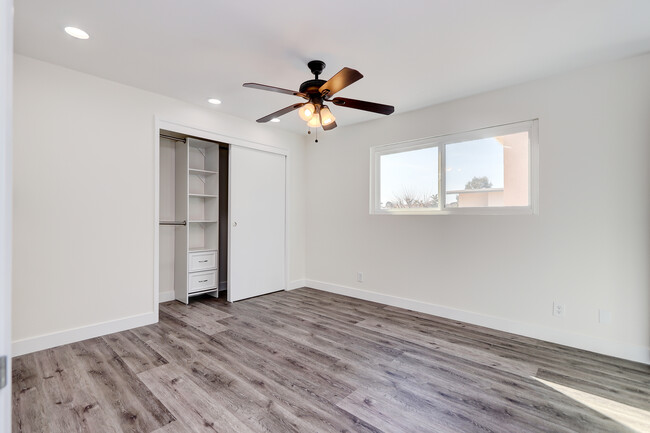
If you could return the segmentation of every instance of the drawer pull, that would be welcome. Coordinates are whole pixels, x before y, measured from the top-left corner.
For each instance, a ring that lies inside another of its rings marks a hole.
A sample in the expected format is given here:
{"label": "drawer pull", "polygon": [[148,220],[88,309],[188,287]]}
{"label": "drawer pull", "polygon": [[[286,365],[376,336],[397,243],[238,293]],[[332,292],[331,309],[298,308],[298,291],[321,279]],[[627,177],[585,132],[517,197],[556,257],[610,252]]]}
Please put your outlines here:
{"label": "drawer pull", "polygon": [[203,283],[208,282],[207,278],[206,280],[199,280],[199,283]]}
{"label": "drawer pull", "polygon": [[208,262],[207,258],[206,260],[199,261],[199,263],[207,263]]}

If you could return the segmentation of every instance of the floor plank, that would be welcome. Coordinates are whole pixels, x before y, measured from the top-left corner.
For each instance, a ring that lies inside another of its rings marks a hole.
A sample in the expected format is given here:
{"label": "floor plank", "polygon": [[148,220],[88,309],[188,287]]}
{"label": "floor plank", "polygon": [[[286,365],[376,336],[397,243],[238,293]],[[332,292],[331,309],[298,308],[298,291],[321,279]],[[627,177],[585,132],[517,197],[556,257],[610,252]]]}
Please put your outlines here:
{"label": "floor plank", "polygon": [[42,389],[46,380],[41,374],[38,368],[35,354],[24,355],[13,360],[12,383],[13,381],[12,406],[13,410],[12,425],[12,431],[29,433],[34,432],[42,432],[48,430],[48,421],[51,417],[51,411]]}
{"label": "floor plank", "polygon": [[149,433],[236,432],[650,432],[650,366],[644,365],[416,312],[305,288],[287,292],[279,292],[231,304],[211,297],[196,297],[188,306],[174,301],[160,305],[160,323],[14,358],[13,365],[13,432],[134,432]]}
{"label": "floor plank", "polygon": [[227,410],[223,410],[218,400],[204,391],[193,383],[187,376],[183,368],[174,364],[170,364],[140,373],[139,377],[174,415],[178,419],[182,419],[183,423],[193,432],[205,432],[212,433],[216,432],[249,433],[254,432]]}
{"label": "floor plank", "polygon": [[185,305],[175,301],[160,304],[160,310],[176,317],[187,324],[195,328],[200,330],[209,335],[228,329],[217,321],[229,317],[229,314],[210,308],[203,304],[198,302],[192,303]]}
{"label": "floor plank", "polygon": [[121,430],[125,432],[149,432],[167,424],[175,419],[168,410],[148,389],[129,368],[125,362],[100,338],[96,338],[77,343],[71,345],[74,356],[80,368],[85,372],[93,394],[98,399],[98,403],[104,412],[112,414],[112,419],[117,420]]}
{"label": "floor plank", "polygon": [[136,374],[165,364],[168,362],[160,354],[156,352],[132,332],[126,331],[121,333],[111,334],[102,338],[128,366]]}

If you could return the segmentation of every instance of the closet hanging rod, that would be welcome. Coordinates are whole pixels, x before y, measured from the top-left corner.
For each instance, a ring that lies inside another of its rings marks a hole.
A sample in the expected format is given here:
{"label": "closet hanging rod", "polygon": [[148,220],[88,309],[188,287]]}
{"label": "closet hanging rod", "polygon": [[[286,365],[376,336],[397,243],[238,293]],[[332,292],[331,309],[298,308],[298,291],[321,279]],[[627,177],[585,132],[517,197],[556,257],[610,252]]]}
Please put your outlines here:
{"label": "closet hanging rod", "polygon": [[184,142],[187,140],[183,138],[183,139],[166,135],[164,134],[160,134],[160,137],[163,138],[170,139],[176,141]]}
{"label": "closet hanging rod", "polygon": [[160,221],[159,224],[162,225],[174,226],[179,225],[186,226],[186,221]]}

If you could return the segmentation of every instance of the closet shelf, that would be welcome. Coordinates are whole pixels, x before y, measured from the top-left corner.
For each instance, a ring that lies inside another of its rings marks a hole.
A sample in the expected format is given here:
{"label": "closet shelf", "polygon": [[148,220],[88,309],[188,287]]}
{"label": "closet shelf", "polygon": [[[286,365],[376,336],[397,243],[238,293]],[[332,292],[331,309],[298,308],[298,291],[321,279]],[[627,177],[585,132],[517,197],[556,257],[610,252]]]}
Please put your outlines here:
{"label": "closet shelf", "polygon": [[209,292],[218,297],[219,275],[219,259],[218,255],[220,224],[227,223],[227,218],[219,218],[220,191],[219,182],[224,170],[219,173],[221,148],[218,143],[187,137],[185,141],[175,144],[175,163],[172,168],[174,176],[172,207],[174,211],[168,210],[167,215],[172,214],[175,220],[184,220],[187,226],[172,231],[174,238],[173,253],[174,269],[172,281],[165,282],[173,286],[175,299],[188,305],[190,297]]}
{"label": "closet shelf", "polygon": [[189,197],[193,197],[212,198],[218,198],[218,195],[208,194],[201,194],[195,193],[191,193],[190,192]]}
{"label": "closet shelf", "polygon": [[213,171],[200,169],[196,169],[190,168],[189,170],[189,174],[192,175],[206,176],[217,175],[218,173],[217,171]]}

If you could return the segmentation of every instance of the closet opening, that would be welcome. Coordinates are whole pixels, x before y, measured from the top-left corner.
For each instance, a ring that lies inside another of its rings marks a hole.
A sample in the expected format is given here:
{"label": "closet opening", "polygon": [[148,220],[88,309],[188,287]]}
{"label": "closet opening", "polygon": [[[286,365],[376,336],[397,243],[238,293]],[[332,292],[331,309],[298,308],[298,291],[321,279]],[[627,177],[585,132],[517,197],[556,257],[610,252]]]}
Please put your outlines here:
{"label": "closet opening", "polygon": [[188,305],[192,297],[203,295],[217,297],[226,295],[228,279],[227,270],[228,256],[228,184],[229,144],[205,139],[162,129],[160,133],[159,219],[159,298],[160,302],[175,299]]}

